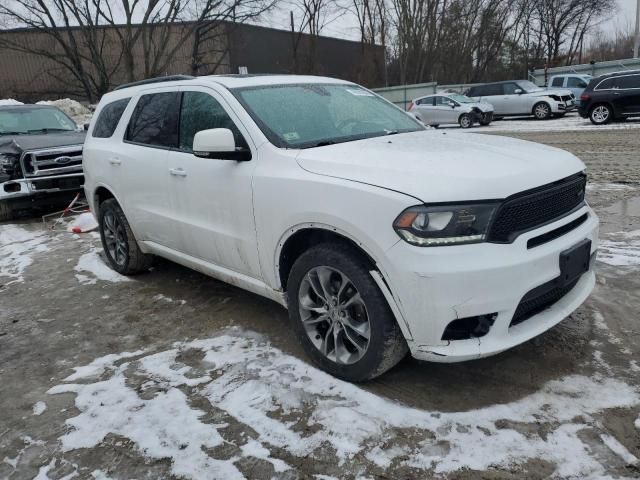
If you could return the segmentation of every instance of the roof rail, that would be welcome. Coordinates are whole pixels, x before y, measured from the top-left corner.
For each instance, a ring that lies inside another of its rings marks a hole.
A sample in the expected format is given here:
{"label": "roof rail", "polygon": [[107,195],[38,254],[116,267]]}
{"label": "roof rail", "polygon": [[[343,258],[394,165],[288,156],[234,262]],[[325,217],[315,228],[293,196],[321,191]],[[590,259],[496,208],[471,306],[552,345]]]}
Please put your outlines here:
{"label": "roof rail", "polygon": [[168,76],[158,77],[146,79],[125,84],[117,86],[114,90],[118,90],[130,87],[143,85],[157,83],[175,81],[184,80],[188,80],[196,77],[189,75],[170,75]]}

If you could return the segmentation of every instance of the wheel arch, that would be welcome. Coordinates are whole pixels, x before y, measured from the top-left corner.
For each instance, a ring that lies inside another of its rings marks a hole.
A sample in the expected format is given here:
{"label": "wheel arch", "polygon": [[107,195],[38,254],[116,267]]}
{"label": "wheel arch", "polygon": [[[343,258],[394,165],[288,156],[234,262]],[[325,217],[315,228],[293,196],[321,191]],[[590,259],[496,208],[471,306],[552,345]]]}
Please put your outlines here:
{"label": "wheel arch", "polygon": [[106,185],[100,184],[95,187],[92,195],[93,211],[94,215],[99,219],[99,212],[100,204],[107,200],[111,198],[115,199],[122,208],[124,208],[122,204],[115,194],[113,193],[113,189]]}

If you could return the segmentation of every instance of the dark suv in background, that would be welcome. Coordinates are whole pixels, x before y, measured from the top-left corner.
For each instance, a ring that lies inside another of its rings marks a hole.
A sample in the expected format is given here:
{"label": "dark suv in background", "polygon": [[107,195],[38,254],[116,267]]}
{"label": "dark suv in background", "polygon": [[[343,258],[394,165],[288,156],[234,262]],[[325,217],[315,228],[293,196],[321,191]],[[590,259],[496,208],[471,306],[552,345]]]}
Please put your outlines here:
{"label": "dark suv in background", "polygon": [[589,118],[593,124],[598,125],[606,124],[613,120],[625,119],[631,117],[640,116],[640,70],[630,70],[608,74],[592,79],[581,96],[581,102],[578,113],[584,118]]}
{"label": "dark suv in background", "polygon": [[41,207],[49,208],[59,205],[68,205],[76,193],[80,192],[84,181],[82,165],[82,151],[85,134],[70,117],[56,107],[40,105],[11,105],[0,107],[0,221],[10,220],[18,211]]}

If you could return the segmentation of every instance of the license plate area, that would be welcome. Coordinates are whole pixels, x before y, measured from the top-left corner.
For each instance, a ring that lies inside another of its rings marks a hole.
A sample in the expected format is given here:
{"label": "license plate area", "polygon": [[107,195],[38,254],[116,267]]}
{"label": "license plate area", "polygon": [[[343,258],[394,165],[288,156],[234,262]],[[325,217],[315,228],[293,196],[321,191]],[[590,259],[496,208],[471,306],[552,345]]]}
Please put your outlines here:
{"label": "license plate area", "polygon": [[573,282],[583,274],[589,270],[592,240],[586,239],[561,253],[559,259],[560,272],[559,285],[561,287],[571,284]]}

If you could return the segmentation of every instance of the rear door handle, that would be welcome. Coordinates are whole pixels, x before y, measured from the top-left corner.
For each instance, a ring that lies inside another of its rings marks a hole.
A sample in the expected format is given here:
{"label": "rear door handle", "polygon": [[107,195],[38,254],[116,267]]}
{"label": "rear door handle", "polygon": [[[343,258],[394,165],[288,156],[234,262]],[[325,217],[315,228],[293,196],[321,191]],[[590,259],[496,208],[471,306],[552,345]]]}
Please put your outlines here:
{"label": "rear door handle", "polygon": [[170,170],[169,168],[169,173],[174,176],[186,177],[187,176],[187,172],[181,168],[171,168]]}
{"label": "rear door handle", "polygon": [[116,157],[112,157],[110,158],[109,159],[109,163],[112,165],[116,166],[121,164],[122,163],[120,159]]}

